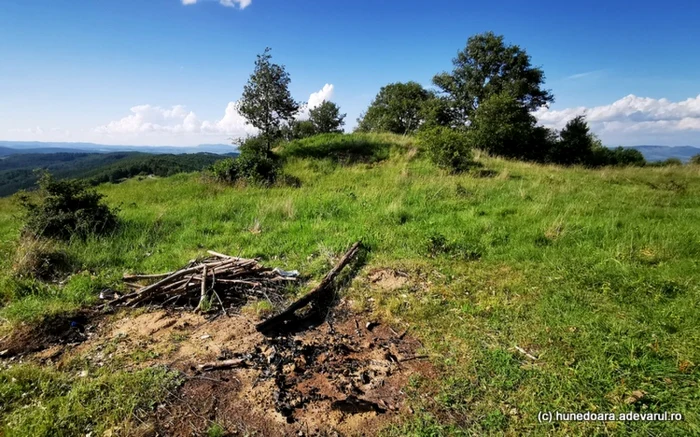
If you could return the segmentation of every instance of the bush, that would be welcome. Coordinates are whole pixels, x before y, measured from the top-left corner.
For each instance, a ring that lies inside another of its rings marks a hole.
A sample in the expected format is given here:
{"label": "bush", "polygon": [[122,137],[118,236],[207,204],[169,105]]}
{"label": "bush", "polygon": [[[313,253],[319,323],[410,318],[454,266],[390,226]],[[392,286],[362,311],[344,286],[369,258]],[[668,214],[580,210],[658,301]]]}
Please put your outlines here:
{"label": "bush", "polygon": [[103,196],[88,186],[86,182],[78,180],[65,180],[57,181],[48,173],[44,173],[39,180],[39,203],[33,203],[33,197],[24,193],[19,195],[20,204],[25,209],[25,220],[24,233],[38,237],[54,238],[67,240],[73,237],[84,238],[92,234],[104,234],[114,229],[118,222],[115,214],[102,200]]}
{"label": "bush", "polygon": [[648,165],[655,167],[661,167],[678,166],[682,166],[683,164],[681,160],[677,158],[668,158],[667,160],[652,163]]}
{"label": "bush", "polygon": [[236,158],[230,158],[217,162],[212,166],[211,171],[215,179],[221,182],[232,183],[243,180],[256,183],[271,184],[276,180],[280,172],[280,167],[279,160],[275,154],[267,149],[267,143],[261,136],[248,138],[240,147],[240,155]]}
{"label": "bush", "polygon": [[453,172],[461,172],[467,170],[472,163],[472,152],[468,136],[466,133],[444,127],[433,127],[421,130],[418,135],[419,141],[427,151],[433,162],[439,166],[446,168]]}
{"label": "bush", "polygon": [[689,163],[692,165],[700,165],[700,154],[696,154],[690,158]]}
{"label": "bush", "polygon": [[283,146],[280,152],[281,156],[286,158],[291,157],[326,159],[348,164],[358,162],[375,162],[389,158],[390,143],[379,139],[375,136],[370,134],[336,134],[323,134],[304,139],[291,142]]}

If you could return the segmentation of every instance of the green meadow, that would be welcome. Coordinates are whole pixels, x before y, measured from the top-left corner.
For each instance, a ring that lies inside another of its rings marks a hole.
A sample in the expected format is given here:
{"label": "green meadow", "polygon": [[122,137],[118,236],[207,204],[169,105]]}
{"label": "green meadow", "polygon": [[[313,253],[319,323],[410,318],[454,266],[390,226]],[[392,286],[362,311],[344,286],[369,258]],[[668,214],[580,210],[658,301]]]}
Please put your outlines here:
{"label": "green meadow", "polygon": [[[360,238],[369,250],[366,263],[344,295],[390,324],[409,327],[437,370],[433,379],[416,375],[406,389],[415,413],[385,432],[390,435],[672,435],[700,435],[700,166],[605,168],[595,170],[550,166],[498,159],[476,152],[477,167],[468,173],[450,174],[434,166],[409,137],[384,135],[367,137],[382,145],[372,160],[319,159],[326,154],[288,149],[283,172],[298,183],[268,187],[220,185],[197,173],[129,181],[98,186],[110,206],[117,207],[121,225],[108,236],[55,244],[73,266],[66,281],[46,283],[21,274],[21,212],[11,197],[0,200],[0,337],[18,325],[94,303],[101,288],[119,286],[124,272],[160,272],[179,267],[208,250],[261,259],[267,265],[297,270],[319,279],[345,249]],[[52,416],[104,430],[108,424],[124,421],[164,393],[152,385],[174,383],[168,372],[99,374],[77,382],[73,373],[26,364],[0,370],[0,421],[7,435],[51,435]],[[682,413],[680,422],[538,422],[538,412]],[[378,268],[405,271],[410,280],[399,290],[383,290],[370,285],[366,275]],[[117,378],[129,380],[130,391],[114,390],[115,399],[103,390]],[[17,390],[44,386],[22,397]],[[645,393],[638,401],[628,400],[635,390]],[[99,408],[110,403],[134,408]]]}

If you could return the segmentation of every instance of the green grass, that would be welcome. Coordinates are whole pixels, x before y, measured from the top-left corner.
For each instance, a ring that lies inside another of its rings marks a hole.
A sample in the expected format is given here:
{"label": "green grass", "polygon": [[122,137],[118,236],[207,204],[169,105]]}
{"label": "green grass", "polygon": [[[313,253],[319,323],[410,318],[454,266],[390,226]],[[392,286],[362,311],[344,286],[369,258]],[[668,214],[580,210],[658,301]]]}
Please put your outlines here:
{"label": "green grass", "polygon": [[178,384],[177,375],[164,369],[152,368],[131,373],[109,370],[93,370],[96,375],[76,375],[28,364],[22,364],[0,371],[0,397],[4,400],[0,406],[5,436],[80,436],[88,434],[101,435],[110,429],[115,435],[127,435],[128,429],[136,427],[129,421],[136,417],[145,417],[147,412],[168,396],[170,390]]}
{"label": "green grass", "polygon": [[[473,174],[449,175],[412,150],[412,138],[383,136],[395,145],[382,158],[350,166],[288,154],[284,171],[301,179],[301,187],[231,187],[204,183],[198,175],[185,175],[100,186],[110,205],[119,206],[123,225],[112,237],[71,242],[66,248],[87,273],[115,286],[123,272],[156,272],[177,268],[207,249],[261,259],[268,265],[298,270],[319,277],[331,266],[332,259],[360,237],[371,248],[367,268],[392,267],[409,272],[413,283],[395,292],[375,290],[359,279],[348,293],[353,299],[392,320],[409,322],[444,378],[418,382],[412,399],[417,413],[393,433],[400,435],[511,434],[586,435],[590,434],[685,435],[700,433],[700,370],[700,289],[700,166],[587,170],[529,164],[477,156],[485,171]],[[0,316],[12,324],[55,309],[57,303],[70,307],[81,305],[99,290],[84,286],[85,276],[75,275],[63,285],[41,285],[49,289],[30,293],[7,293]],[[685,418],[683,422],[537,423],[538,411],[583,412],[681,412]],[[9,200],[0,200],[0,233],[3,287],[27,287],[26,282],[7,273],[20,226]],[[642,401],[631,405],[624,401],[636,389],[647,393]],[[534,362],[517,352],[516,345],[539,358]],[[258,223],[261,233],[249,232]]]}

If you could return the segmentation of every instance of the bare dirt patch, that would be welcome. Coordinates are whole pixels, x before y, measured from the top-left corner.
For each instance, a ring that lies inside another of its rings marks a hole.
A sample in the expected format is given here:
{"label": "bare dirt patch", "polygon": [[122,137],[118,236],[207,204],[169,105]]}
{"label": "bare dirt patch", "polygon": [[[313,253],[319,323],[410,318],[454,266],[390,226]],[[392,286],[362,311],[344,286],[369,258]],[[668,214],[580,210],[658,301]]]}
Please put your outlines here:
{"label": "bare dirt patch", "polygon": [[405,286],[409,283],[409,279],[408,274],[396,270],[388,269],[379,269],[371,272],[368,277],[371,284],[384,290],[393,291],[401,288]]}
{"label": "bare dirt patch", "polygon": [[[78,359],[91,365],[100,366],[118,363],[121,369],[128,370],[161,365],[180,371],[184,382],[165,403],[157,407],[149,423],[158,435],[171,436],[206,435],[207,430],[216,423],[233,435],[372,435],[410,411],[405,403],[404,388],[413,374],[430,372],[430,365],[419,353],[420,343],[405,333],[351,311],[349,303],[341,301],[320,325],[298,333],[267,337],[255,330],[256,317],[248,315],[221,316],[209,321],[205,315],[167,310],[127,310],[117,315],[90,322],[90,337],[66,347],[59,342],[35,344],[34,353],[25,352],[24,359],[42,361],[50,356],[60,368]],[[199,368],[204,363],[220,363],[226,360],[240,362],[234,368],[209,371]],[[64,333],[65,323],[61,322],[56,329]]]}
{"label": "bare dirt patch", "polygon": [[[411,375],[425,370],[428,366],[416,352],[420,345],[417,341],[397,333],[387,326],[368,322],[364,317],[352,314],[342,307],[331,322],[299,334],[267,338],[254,331],[252,323],[245,330],[246,321],[230,320],[242,336],[236,335],[217,345],[216,359],[241,361],[240,368],[199,373],[192,367],[185,370],[188,378],[174,402],[159,409],[156,426],[163,434],[181,436],[198,434],[214,421],[230,431],[243,434],[255,432],[265,435],[373,435],[406,410],[404,389]],[[216,335],[226,339],[226,333],[220,332]]]}

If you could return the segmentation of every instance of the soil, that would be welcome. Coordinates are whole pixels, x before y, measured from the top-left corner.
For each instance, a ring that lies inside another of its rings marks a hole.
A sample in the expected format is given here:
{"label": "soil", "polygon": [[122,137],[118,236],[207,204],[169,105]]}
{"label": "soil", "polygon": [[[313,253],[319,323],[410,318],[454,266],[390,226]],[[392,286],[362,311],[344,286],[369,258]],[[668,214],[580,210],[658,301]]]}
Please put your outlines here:
{"label": "soil", "polygon": [[56,349],[55,346],[75,345],[84,342],[92,336],[96,328],[97,322],[101,316],[94,312],[86,310],[77,313],[49,316],[32,325],[26,324],[14,328],[11,334],[0,340],[0,358],[4,359],[11,358],[38,351],[43,351],[47,349],[62,350],[60,347]]}
{"label": "soil", "polygon": [[[297,333],[268,337],[256,331],[255,324],[260,321],[249,315],[220,316],[211,321],[201,314],[168,310],[130,310],[109,317],[85,314],[45,321],[34,329],[17,330],[1,347],[11,351],[1,358],[23,354],[22,359],[55,362],[58,368],[77,357],[99,367],[119,358],[126,370],[162,365],[181,372],[184,382],[146,421],[150,435],[175,436],[206,435],[207,430],[215,423],[225,428],[230,435],[373,435],[412,410],[407,405],[404,389],[411,375],[432,373],[430,365],[419,353],[421,343],[405,333],[350,310],[351,304],[341,301],[322,324]],[[235,359],[241,364],[235,368],[209,371],[201,370],[200,364]]]}
{"label": "soil", "polygon": [[409,283],[408,274],[396,270],[388,269],[379,269],[370,273],[368,277],[370,283],[377,287],[387,291],[393,291],[401,288],[405,286]]}

